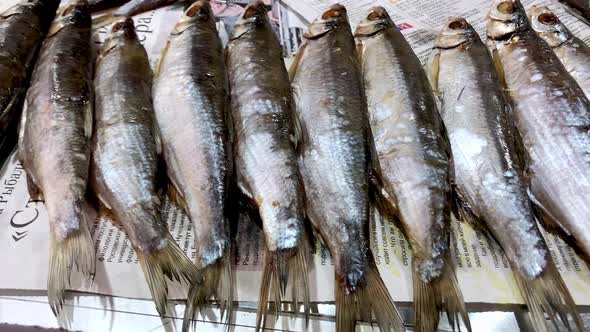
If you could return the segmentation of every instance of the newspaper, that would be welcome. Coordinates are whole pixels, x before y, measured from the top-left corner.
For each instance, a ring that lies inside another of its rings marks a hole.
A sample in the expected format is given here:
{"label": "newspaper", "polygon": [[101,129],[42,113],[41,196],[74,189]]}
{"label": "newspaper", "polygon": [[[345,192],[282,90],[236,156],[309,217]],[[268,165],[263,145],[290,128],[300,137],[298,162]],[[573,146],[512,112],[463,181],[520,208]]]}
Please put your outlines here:
{"label": "newspaper", "polygon": [[[26,190],[26,174],[13,154],[0,173],[0,234],[1,270],[11,272],[0,274],[0,290],[45,290],[49,247],[47,215],[43,203],[31,200]],[[469,224],[452,221],[452,253],[457,265],[457,274],[465,299],[468,303],[499,304],[523,304],[506,259],[499,245],[485,235],[475,231]],[[370,6],[379,4],[386,7],[422,60],[426,59],[437,30],[448,15],[463,15],[482,33],[484,17],[489,0],[439,0],[434,7],[432,1],[422,0],[341,0],[347,7],[354,25]],[[72,290],[131,298],[150,299],[150,294],[135,253],[123,231],[104,219],[98,217],[90,227],[95,244],[97,263],[97,274],[93,284],[87,285],[77,276],[72,278]],[[411,262],[411,250],[399,229],[376,214],[371,223],[371,242],[376,262],[388,289],[395,301],[408,302],[412,301]],[[258,226],[243,217],[238,226],[235,261],[236,279],[235,301],[257,301],[264,253],[264,246]],[[333,1],[321,0],[283,0],[269,2],[269,12],[287,56],[294,54],[301,41],[303,28]],[[580,258],[560,238],[544,233],[554,260],[577,304],[590,306],[590,271]],[[182,13],[182,6],[172,6],[137,15],[134,19],[139,37],[146,49],[151,63],[155,65],[171,30]],[[313,260],[309,273],[312,302],[330,302],[334,300],[334,276],[333,263],[328,250],[317,242],[313,247]],[[189,257],[195,257],[195,251],[192,224],[180,209],[166,201],[163,215],[174,238]],[[237,16],[243,11],[243,1],[213,1],[212,5],[219,20],[220,37],[226,42]],[[590,43],[590,30],[554,1],[525,1],[526,6],[536,3],[547,3],[580,38]],[[108,32],[106,27],[95,31],[93,41],[99,47]],[[171,288],[171,299],[185,298],[183,289]],[[0,11],[10,5],[2,1]]]}

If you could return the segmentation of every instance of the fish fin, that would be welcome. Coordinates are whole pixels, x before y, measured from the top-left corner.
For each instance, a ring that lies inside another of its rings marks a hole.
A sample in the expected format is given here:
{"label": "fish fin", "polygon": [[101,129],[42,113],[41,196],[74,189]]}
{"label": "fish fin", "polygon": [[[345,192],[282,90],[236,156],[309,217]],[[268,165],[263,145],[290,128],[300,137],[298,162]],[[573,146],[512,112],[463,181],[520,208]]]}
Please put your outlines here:
{"label": "fish fin", "polygon": [[152,130],[153,133],[156,150],[157,155],[160,156],[162,155],[162,143],[160,131],[156,121],[155,117],[154,115]]}
{"label": "fish fin", "polygon": [[433,93],[437,96],[439,95],[438,82],[439,77],[440,61],[441,52],[439,48],[435,48],[433,53],[431,54],[431,58],[428,63],[427,67],[425,71],[431,86]]}
{"label": "fish fin", "polygon": [[167,196],[176,206],[185,211],[188,211],[187,204],[184,198],[178,189],[178,187],[172,182],[167,185]]}
{"label": "fish fin", "polygon": [[510,147],[509,152],[512,158],[518,166],[519,172],[528,178],[528,162],[530,159],[528,152],[525,147],[520,132],[515,124],[514,117],[514,113],[508,100],[506,100],[507,107],[503,109],[501,120],[503,124],[502,128],[507,128],[508,132],[506,134]]}
{"label": "fish fin", "polygon": [[579,331],[584,331],[583,324],[573,299],[562,278],[554,264],[549,254],[547,260],[547,265],[544,270],[535,278],[531,280],[524,276],[515,268],[512,269],[518,287],[524,299],[530,313],[532,324],[535,331],[542,332],[550,331],[547,326],[546,314],[554,325],[559,320],[570,330],[567,314],[571,314]]}
{"label": "fish fin", "polygon": [[288,71],[289,79],[292,81],[294,78],[304,53],[307,46],[307,42],[304,41],[297,51],[296,55],[291,64]]}
{"label": "fish fin", "polygon": [[399,220],[399,210],[397,206],[397,200],[393,191],[385,185],[384,177],[383,177],[378,156],[374,142],[372,132],[369,128],[368,133],[368,144],[370,164],[369,170],[370,196],[380,214],[391,221],[398,222]]}
{"label": "fish fin", "polygon": [[234,311],[233,306],[233,271],[231,255],[231,249],[228,249],[225,255],[213,263],[205,267],[200,270],[202,282],[193,284],[190,288],[187,298],[187,303],[183,320],[182,331],[186,332],[197,324],[194,318],[198,311],[208,304],[211,297],[219,302],[221,314],[221,318],[228,329],[232,323]]}
{"label": "fish fin", "polygon": [[7,105],[0,113],[0,123],[4,123],[7,122],[6,117],[8,117],[12,116],[12,112],[11,112],[14,107],[18,107],[20,104],[21,99],[24,91],[26,90],[22,89],[17,89],[12,97],[10,101]]}
{"label": "fish fin", "polygon": [[440,315],[445,312],[453,331],[460,327],[459,318],[461,318],[469,332],[472,331],[469,318],[462,293],[455,273],[454,264],[450,255],[446,254],[444,260],[444,266],[441,275],[427,282],[422,279],[418,268],[416,265],[417,259],[413,257],[412,262],[413,297],[414,309],[414,317],[415,331],[437,331]]}
{"label": "fish fin", "polygon": [[106,13],[108,14],[101,15],[96,17],[92,19],[92,29],[95,30],[108,26],[116,22],[120,17],[115,16],[111,13]]}
{"label": "fish fin", "polygon": [[505,74],[502,63],[499,56],[497,48],[493,44],[493,42],[489,41],[487,42],[488,46],[488,47],[491,51],[492,61],[493,59],[494,66],[498,75],[498,78],[503,89],[506,91],[508,90],[507,85],[505,78]]}
{"label": "fish fin", "polygon": [[293,135],[291,136],[291,140],[294,145],[295,150],[298,151],[301,147],[303,143],[303,136],[304,136],[303,132],[304,128],[302,123],[298,115],[295,111],[295,107],[293,103],[293,105],[291,115],[293,123]]}
{"label": "fish fin", "polygon": [[48,301],[53,313],[57,316],[63,307],[65,290],[70,286],[70,276],[75,264],[78,271],[89,280],[93,281],[95,273],[95,263],[94,244],[89,230],[88,219],[85,209],[81,209],[82,217],[79,224],[79,229],[73,231],[60,241],[56,239],[54,233],[50,231],[50,242],[49,269],[47,282],[48,296]]}
{"label": "fish fin", "polygon": [[153,79],[155,80],[159,77],[161,69],[162,62],[163,62],[166,55],[169,49],[170,45],[170,40],[168,40],[165,45],[156,64],[153,75]]}
{"label": "fish fin", "polygon": [[17,157],[20,162],[24,164],[25,164],[26,157],[25,155],[26,153],[24,141],[25,130],[27,121],[27,116],[28,110],[27,103],[25,102],[23,106],[20,123],[19,122],[18,136]]}
{"label": "fish fin", "polygon": [[26,175],[27,187],[30,198],[35,201],[41,201],[43,200],[43,196],[39,188],[36,184],[34,179],[27,173]]}
{"label": "fish fin", "polygon": [[[309,250],[308,249],[306,240],[304,237],[297,248],[274,252],[267,251],[265,254],[264,263],[257,314],[256,325],[256,331],[264,330],[268,319],[267,314],[269,301],[269,297],[275,301],[275,306],[280,312],[286,293],[288,287],[291,287],[292,297],[292,302],[290,303],[293,308],[296,316],[299,312],[299,303],[301,299],[303,303],[306,326],[308,326],[310,314],[310,299],[308,273]],[[299,294],[301,290],[303,294]]]}
{"label": "fish fin", "polygon": [[112,211],[110,206],[106,202],[100,195],[97,191],[96,197],[98,201],[97,217],[105,219],[107,219],[114,225],[119,228],[123,227],[117,218],[116,219]]}
{"label": "fish fin", "polygon": [[87,103],[87,104],[83,111],[84,111],[84,130],[86,138],[89,139],[92,137],[93,131],[93,104],[91,103]]}
{"label": "fish fin", "polygon": [[394,222],[397,226],[401,225],[399,217],[399,210],[396,203],[396,199],[394,195],[385,189],[380,182],[380,181],[373,177],[371,177],[370,182],[372,189],[370,193],[370,197],[373,204],[381,216],[382,216],[391,222]]}
{"label": "fish fin", "polygon": [[135,249],[149,289],[158,312],[163,317],[166,313],[168,288],[166,279],[190,285],[196,287],[195,285],[200,284],[200,276],[198,270],[177,244],[170,233],[166,229],[166,242],[164,246],[149,252],[145,252]]}
{"label": "fish fin", "polygon": [[338,275],[335,284],[336,324],[336,331],[341,332],[354,332],[357,319],[361,319],[364,321],[373,321],[373,317],[376,318],[377,324],[381,331],[405,331],[405,327],[402,319],[380,275],[374,262],[371,262],[367,271],[363,279],[353,291],[349,290],[339,282]]}
{"label": "fish fin", "polygon": [[360,39],[356,39],[356,53],[358,62],[362,68],[363,61],[363,57],[364,47],[363,43]]}
{"label": "fish fin", "polygon": [[465,201],[460,193],[457,188],[453,186],[453,195],[452,210],[453,214],[457,220],[471,224],[473,227],[477,227],[483,230],[486,230],[482,221],[479,216],[475,213],[470,205]]}
{"label": "fish fin", "polygon": [[546,230],[553,233],[565,234],[567,236],[572,236],[558,221],[547,209],[543,206],[529,190],[527,190],[528,195],[532,204],[533,210],[537,220],[541,223]]}
{"label": "fish fin", "polygon": [[576,239],[566,228],[562,226],[558,219],[553,216],[534,196],[530,191],[528,193],[533,207],[533,211],[537,220],[542,226],[547,231],[558,236],[568,245],[574,250],[576,254],[590,265],[590,255],[582,248],[586,247]]}

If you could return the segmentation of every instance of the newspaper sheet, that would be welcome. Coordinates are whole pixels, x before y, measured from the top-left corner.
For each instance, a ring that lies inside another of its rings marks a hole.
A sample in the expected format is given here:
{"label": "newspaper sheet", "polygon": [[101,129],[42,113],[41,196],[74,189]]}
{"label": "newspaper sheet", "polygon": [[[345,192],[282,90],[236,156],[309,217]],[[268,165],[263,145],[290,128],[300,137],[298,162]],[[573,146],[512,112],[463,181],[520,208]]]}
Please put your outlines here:
{"label": "newspaper sheet", "polygon": [[[11,273],[0,273],[0,289],[21,290],[46,290],[48,248],[48,226],[46,212],[42,202],[32,201],[27,193],[25,173],[13,154],[0,173],[0,268]],[[453,256],[457,264],[457,274],[465,300],[469,303],[504,304],[523,304],[517,290],[505,257],[499,245],[467,224],[453,221],[452,243]],[[370,6],[378,4],[386,6],[420,57],[426,59],[436,31],[448,15],[463,15],[482,33],[484,14],[489,4],[488,0],[440,0],[433,6],[433,1],[421,0],[340,0],[348,9],[354,25]],[[98,218],[90,227],[94,238],[97,261],[97,273],[94,283],[90,285],[80,282],[80,278],[72,278],[74,290],[124,297],[148,299],[150,295],[135,254],[123,231],[111,224],[108,220]],[[371,243],[377,264],[394,300],[408,302],[412,300],[411,265],[411,250],[399,229],[375,215],[371,224]],[[238,227],[235,262],[236,276],[235,299],[239,301],[257,301],[264,251],[259,228],[247,219],[242,219]],[[286,56],[294,54],[301,41],[301,30],[333,0],[283,0],[270,2],[269,13],[284,47]],[[551,253],[577,304],[590,306],[590,271],[573,250],[553,235],[545,234]],[[147,50],[151,63],[155,64],[172,28],[182,13],[181,6],[174,6],[134,16],[139,37]],[[312,301],[323,302],[333,301],[334,271],[329,251],[317,242],[313,249],[313,261],[309,277]],[[178,208],[166,202],[163,215],[173,236],[189,257],[194,257],[195,251],[192,224]],[[219,19],[218,26],[222,39],[227,40],[237,16],[244,10],[241,1],[213,1],[214,10]],[[590,30],[566,12],[560,4],[548,1],[529,1],[525,4],[548,3],[578,36],[590,43]],[[98,48],[108,31],[104,28],[95,31],[94,41]],[[172,298],[184,298],[183,291],[172,287]],[[7,2],[1,2],[0,11],[8,7]]]}

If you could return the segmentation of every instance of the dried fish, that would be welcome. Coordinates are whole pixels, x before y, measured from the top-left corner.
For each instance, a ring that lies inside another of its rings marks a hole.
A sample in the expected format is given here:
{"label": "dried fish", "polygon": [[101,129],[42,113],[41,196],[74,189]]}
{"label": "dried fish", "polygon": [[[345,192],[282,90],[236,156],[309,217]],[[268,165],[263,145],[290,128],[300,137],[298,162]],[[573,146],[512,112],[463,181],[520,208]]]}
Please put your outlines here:
{"label": "dried fish", "polygon": [[336,331],[354,331],[357,319],[369,321],[375,316],[381,329],[401,331],[405,330],[402,320],[379,274],[370,249],[368,233],[371,203],[369,199],[369,176],[372,169],[371,160],[371,134],[360,68],[356,57],[354,39],[351,32],[346,10],[343,6],[337,4],[332,6],[313,22],[305,34],[305,43],[299,51],[291,69],[296,107],[303,129],[300,164],[306,195],[306,214],[329,248],[333,258],[335,270]]}
{"label": "dried fish", "polygon": [[3,161],[13,149],[17,139],[17,124],[20,117],[22,104],[25,94],[29,77],[32,70],[37,52],[53,18],[59,2],[58,0],[23,0],[0,14],[0,160]]}
{"label": "dried fish", "polygon": [[48,286],[49,303],[56,316],[64,304],[64,292],[69,285],[70,275],[75,266],[86,278],[93,278],[95,271],[94,245],[89,230],[86,197],[90,153],[89,142],[92,131],[93,116],[92,95],[92,58],[90,48],[90,35],[91,21],[87,6],[82,2],[64,7],[57,15],[42,46],[32,77],[23,112],[19,137],[19,157],[27,173],[28,193],[33,197],[42,196],[45,201],[50,227],[50,244]]}
{"label": "dried fish", "polygon": [[551,47],[571,76],[575,79],[582,89],[587,97],[590,99],[590,47],[586,45],[583,41],[573,35],[569,30],[559,19],[555,14],[550,11],[547,7],[534,5],[529,9],[529,16],[532,27],[543,40]]}
{"label": "dried fish", "polygon": [[414,327],[416,331],[437,331],[440,313],[447,313],[452,324],[461,317],[470,331],[471,327],[463,299],[455,274],[450,251],[451,196],[450,147],[428,78],[419,60],[383,7],[373,7],[361,22],[356,31],[357,47],[364,79],[371,126],[374,139],[380,174],[377,195],[382,214],[399,221],[412,247],[412,264],[414,299]]}
{"label": "dried fish", "polygon": [[161,316],[166,314],[167,279],[192,285],[199,282],[197,269],[176,243],[161,219],[161,201],[158,195],[158,163],[160,144],[156,127],[151,97],[152,74],[146,51],[137,38],[132,20],[128,18],[115,23],[100,52],[97,62],[95,77],[95,119],[93,139],[91,170],[93,188],[104,210],[109,210],[114,221],[120,224],[126,233],[138,257],[157,309]]}
{"label": "dried fish", "polygon": [[263,2],[254,0],[247,6],[235,25],[227,50],[227,60],[232,96],[232,115],[234,120],[236,173],[239,187],[258,212],[262,222],[267,252],[265,258],[257,320],[257,329],[263,328],[266,321],[268,301],[271,294],[277,303],[283,302],[288,284],[291,284],[294,296],[292,300],[298,309],[298,296],[302,295],[306,319],[309,319],[309,295],[307,265],[307,249],[304,228],[304,192],[298,166],[297,146],[301,141],[299,125],[292,101],[289,77],[283,61],[282,48],[267,18],[267,11]]}
{"label": "dried fish", "polygon": [[192,221],[196,238],[196,253],[195,262],[202,275],[202,286],[196,285],[190,291],[182,330],[187,330],[196,311],[213,297],[220,302],[222,313],[227,309],[226,320],[231,321],[233,294],[230,225],[234,208],[230,203],[231,199],[233,166],[231,156],[231,145],[229,113],[229,92],[222,45],[217,33],[213,13],[207,1],[197,1],[187,9],[171,33],[156,70],[153,95],[157,122],[161,135],[163,155],[166,162],[172,197],[185,211]]}
{"label": "dried fish", "polygon": [[[587,216],[590,208],[587,198],[590,193],[590,178],[588,153],[590,149],[590,138],[586,132],[590,124],[590,102],[550,48],[531,28],[522,4],[518,0],[508,1],[495,0],[488,16],[487,33],[489,42],[500,77],[514,105],[514,119],[527,153],[521,153],[527,163],[523,168],[530,181],[530,195],[539,219],[547,226],[563,229],[573,235],[585,256],[590,258],[590,229]],[[534,282],[520,286],[529,288],[529,307],[533,312],[533,321],[538,332],[546,330],[543,310],[556,320],[556,312],[564,321],[566,311],[572,313],[580,330],[582,325],[572,302],[565,295],[565,288],[554,280],[550,282],[543,275]],[[529,279],[540,271],[534,270],[529,272]]]}

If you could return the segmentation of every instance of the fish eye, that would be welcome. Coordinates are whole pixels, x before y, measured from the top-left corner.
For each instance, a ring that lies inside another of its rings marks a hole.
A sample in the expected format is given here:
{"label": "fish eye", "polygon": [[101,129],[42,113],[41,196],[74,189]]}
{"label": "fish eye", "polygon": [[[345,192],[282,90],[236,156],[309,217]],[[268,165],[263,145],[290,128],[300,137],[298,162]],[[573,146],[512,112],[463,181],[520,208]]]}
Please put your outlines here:
{"label": "fish eye", "polygon": [[448,25],[449,29],[454,30],[466,29],[466,21],[464,20],[455,20]]}
{"label": "fish eye", "polygon": [[497,7],[498,11],[505,14],[512,14],[514,11],[514,4],[513,6],[512,2],[506,1],[505,2],[501,2]]}
{"label": "fish eye", "polygon": [[557,16],[551,13],[544,13],[540,15],[539,14],[538,21],[541,23],[547,25],[552,25],[556,24],[558,20]]}

